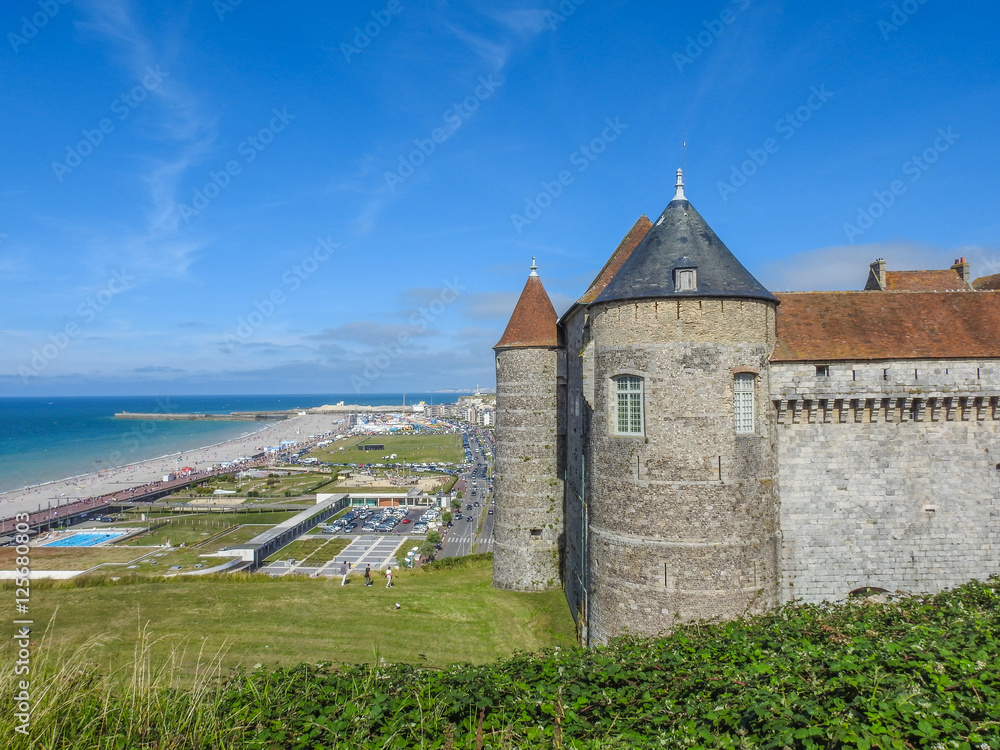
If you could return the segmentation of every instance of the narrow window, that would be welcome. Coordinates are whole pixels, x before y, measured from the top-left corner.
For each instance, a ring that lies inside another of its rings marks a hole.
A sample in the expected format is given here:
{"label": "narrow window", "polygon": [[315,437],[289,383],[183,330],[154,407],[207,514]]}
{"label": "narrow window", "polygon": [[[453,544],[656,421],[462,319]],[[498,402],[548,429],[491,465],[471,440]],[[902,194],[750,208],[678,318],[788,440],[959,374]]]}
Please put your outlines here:
{"label": "narrow window", "polygon": [[736,433],[751,433],[755,432],[754,421],[754,395],[755,375],[748,373],[740,373],[735,376],[734,385],[734,404]]}
{"label": "narrow window", "polygon": [[616,397],[616,433],[626,435],[643,435],[643,379],[636,376],[624,375],[614,378]]}

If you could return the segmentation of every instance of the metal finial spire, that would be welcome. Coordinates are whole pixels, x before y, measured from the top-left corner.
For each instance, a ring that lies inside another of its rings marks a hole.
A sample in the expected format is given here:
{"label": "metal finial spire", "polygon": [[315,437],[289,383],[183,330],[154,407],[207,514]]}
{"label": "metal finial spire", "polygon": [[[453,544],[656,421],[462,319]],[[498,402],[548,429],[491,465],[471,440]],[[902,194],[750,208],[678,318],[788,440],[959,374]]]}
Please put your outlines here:
{"label": "metal finial spire", "polygon": [[535,260],[536,260],[534,256],[532,258],[532,264],[530,267],[531,271],[530,276],[534,276],[536,277],[538,276],[537,271],[537,266]]}
{"label": "metal finial spire", "polygon": [[687,200],[684,192],[683,169],[679,168],[677,171],[677,181],[675,185],[676,191],[673,200]]}

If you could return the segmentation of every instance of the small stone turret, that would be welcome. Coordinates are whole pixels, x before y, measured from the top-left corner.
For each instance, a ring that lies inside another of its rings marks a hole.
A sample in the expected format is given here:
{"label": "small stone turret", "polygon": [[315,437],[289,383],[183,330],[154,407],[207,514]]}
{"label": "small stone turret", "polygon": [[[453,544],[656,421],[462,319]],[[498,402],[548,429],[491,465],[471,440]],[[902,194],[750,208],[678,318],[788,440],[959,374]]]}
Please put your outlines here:
{"label": "small stone turret", "polygon": [[494,496],[496,507],[494,534],[494,585],[499,588],[527,591],[557,587],[560,582],[560,564],[563,528],[563,486],[560,459],[562,442],[559,402],[562,354],[558,339],[556,313],[537,273],[533,258],[531,272],[504,333],[495,347],[497,376],[495,481]]}

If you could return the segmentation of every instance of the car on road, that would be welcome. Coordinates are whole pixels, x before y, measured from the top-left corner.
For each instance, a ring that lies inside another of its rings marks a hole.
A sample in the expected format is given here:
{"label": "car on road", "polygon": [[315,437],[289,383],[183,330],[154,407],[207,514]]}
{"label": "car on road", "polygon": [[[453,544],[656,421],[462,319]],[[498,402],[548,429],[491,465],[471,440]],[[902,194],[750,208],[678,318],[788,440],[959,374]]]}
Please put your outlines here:
{"label": "car on road", "polygon": [[488,514],[494,514],[494,510],[493,508],[489,508],[488,510]]}
{"label": "car on road", "polygon": [[402,519],[402,521],[403,524],[407,524],[411,523],[411,519],[407,518]]}

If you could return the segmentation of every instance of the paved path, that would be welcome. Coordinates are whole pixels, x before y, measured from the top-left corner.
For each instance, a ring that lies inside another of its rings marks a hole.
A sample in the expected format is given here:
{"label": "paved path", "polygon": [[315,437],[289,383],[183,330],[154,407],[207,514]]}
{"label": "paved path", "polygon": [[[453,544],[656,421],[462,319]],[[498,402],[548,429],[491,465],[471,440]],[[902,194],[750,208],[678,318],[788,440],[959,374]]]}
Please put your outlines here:
{"label": "paved path", "polygon": [[[283,560],[261,568],[260,572],[278,576],[288,575],[293,573],[314,576],[339,577],[342,562],[348,562],[352,575],[362,575],[366,565],[371,565],[373,571],[383,569],[388,565],[395,567],[394,556],[397,549],[411,540],[398,535],[387,536],[367,534],[354,538],[347,548],[332,558],[315,555],[306,560],[304,564],[287,565]],[[414,542],[410,546],[415,546],[420,542]]]}

